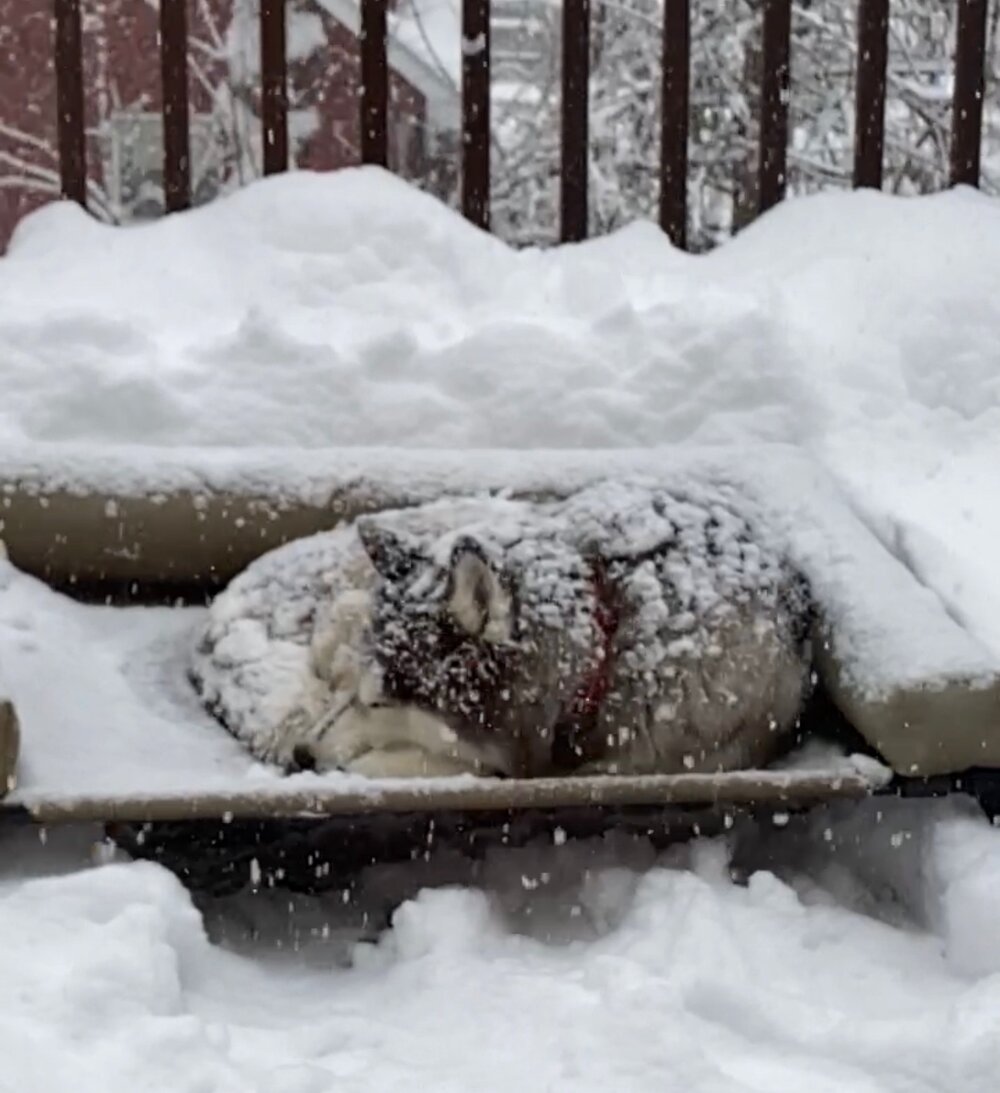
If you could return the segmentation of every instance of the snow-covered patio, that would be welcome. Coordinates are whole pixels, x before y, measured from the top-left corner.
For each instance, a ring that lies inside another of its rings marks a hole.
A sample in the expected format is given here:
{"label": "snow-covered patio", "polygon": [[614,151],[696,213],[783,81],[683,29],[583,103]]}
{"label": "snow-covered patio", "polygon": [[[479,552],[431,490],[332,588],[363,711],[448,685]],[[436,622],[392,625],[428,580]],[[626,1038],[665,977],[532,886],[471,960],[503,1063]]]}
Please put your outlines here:
{"label": "snow-covered patio", "polygon": [[[707,257],[679,254],[648,224],[579,246],[516,253],[392,177],[368,169],[321,177],[297,172],[152,226],[109,230],[64,204],[24,221],[0,270],[0,531],[15,497],[61,491],[118,497],[251,491],[319,507],[345,480],[428,497],[443,489],[512,488],[705,463],[730,469],[784,513],[800,559],[818,583],[860,693],[1000,674],[1000,570],[992,563],[1000,524],[1000,215],[996,202],[969,191],[909,200],[864,193],[789,202]],[[774,832],[733,834],[748,887],[730,882],[723,842],[699,842],[658,862],[645,844],[626,840],[497,851],[480,871],[452,857],[373,871],[352,899],[248,895],[198,908],[164,869],[91,855],[98,831],[5,833],[0,897],[6,1001],[0,1007],[2,1087],[318,1093],[329,1089],[785,1091],[992,1093],[1000,1057],[1000,832],[959,801],[838,806]],[[0,691],[10,690],[25,715],[24,794],[36,788],[39,762],[66,792],[80,792],[80,770],[98,770],[104,788],[130,787],[136,762],[149,763],[149,788],[184,784],[187,754],[170,725],[187,708],[186,732],[213,731],[182,679],[183,639],[198,609],[129,613],[74,604],[0,562]],[[268,778],[223,733],[205,740],[199,783]],[[352,947],[363,921],[402,898],[391,929],[373,946]],[[119,744],[136,737],[126,768]]]}

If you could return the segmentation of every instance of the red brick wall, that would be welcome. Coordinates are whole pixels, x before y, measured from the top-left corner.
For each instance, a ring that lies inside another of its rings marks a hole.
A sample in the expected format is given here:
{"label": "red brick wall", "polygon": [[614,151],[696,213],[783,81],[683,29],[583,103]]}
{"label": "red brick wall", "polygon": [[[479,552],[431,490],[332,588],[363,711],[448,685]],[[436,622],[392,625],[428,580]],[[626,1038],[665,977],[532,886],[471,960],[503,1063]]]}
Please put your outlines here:
{"label": "red brick wall", "polygon": [[[0,126],[22,131],[31,139],[19,140],[0,127],[0,254],[19,218],[54,196],[10,185],[13,176],[23,174],[10,159],[24,160],[57,174],[55,100],[50,3],[37,0],[0,0]],[[83,0],[84,73],[87,125],[93,128],[115,105],[158,112],[161,103],[156,11],[144,0]],[[352,33],[323,13],[328,48],[290,69],[291,109],[315,109],[318,123],[315,133],[297,150],[296,163],[305,168],[333,169],[358,162],[359,135],[358,102],[359,65],[358,42]],[[425,114],[422,96],[394,73],[391,78],[391,129],[405,118],[414,118],[419,135]],[[93,181],[102,184],[103,164],[98,140],[88,139],[88,174]],[[190,83],[191,111],[209,112],[211,97],[193,77]],[[196,4],[189,2],[189,34],[192,40],[210,38],[196,11]],[[227,23],[231,0],[209,0],[221,28]],[[391,146],[392,165],[407,174],[417,165],[397,162]]]}

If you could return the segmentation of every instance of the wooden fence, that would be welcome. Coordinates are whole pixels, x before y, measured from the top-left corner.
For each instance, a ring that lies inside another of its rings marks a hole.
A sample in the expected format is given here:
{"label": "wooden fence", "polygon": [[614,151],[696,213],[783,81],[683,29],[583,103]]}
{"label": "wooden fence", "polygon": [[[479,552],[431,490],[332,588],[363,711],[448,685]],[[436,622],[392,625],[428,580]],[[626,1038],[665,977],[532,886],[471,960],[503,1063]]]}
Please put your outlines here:
{"label": "wooden fence", "polygon": [[[659,215],[661,226],[677,246],[686,245],[690,63],[690,0],[663,0],[662,91]],[[562,241],[573,242],[586,237],[588,216],[588,91],[591,0],[563,0],[560,220]],[[465,216],[480,227],[489,228],[490,174],[490,0],[461,0],[462,62],[461,204]],[[758,181],[759,212],[768,209],[785,196],[792,0],[762,0]],[[856,187],[880,187],[882,176],[889,8],[890,0],[859,0],[853,180]],[[958,8],[950,161],[951,183],[979,184],[988,0],[954,0]],[[168,213],[188,207],[191,195],[187,59],[186,0],[160,0],[160,46],[163,95],[165,200]],[[80,0],[54,0],[58,125],[62,196],[86,205],[86,165]],[[284,172],[289,161],[285,0],[260,0],[261,110],[264,173]],[[361,0],[361,161],[384,166],[387,162],[388,70],[386,0]]]}

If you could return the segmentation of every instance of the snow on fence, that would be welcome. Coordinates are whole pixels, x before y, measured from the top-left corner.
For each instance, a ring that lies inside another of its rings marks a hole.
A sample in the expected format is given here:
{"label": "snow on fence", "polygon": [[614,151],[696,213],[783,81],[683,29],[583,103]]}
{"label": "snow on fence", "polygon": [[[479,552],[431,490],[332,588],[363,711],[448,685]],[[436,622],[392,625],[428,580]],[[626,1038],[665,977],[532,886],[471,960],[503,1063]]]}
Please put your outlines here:
{"label": "snow on fence", "polygon": [[[662,91],[659,222],[674,243],[683,248],[686,234],[690,63],[690,0],[663,0]],[[586,237],[588,216],[587,170],[590,0],[563,0],[560,216],[562,241],[573,242]],[[490,0],[462,0],[462,83],[461,197],[463,213],[473,224],[490,227]],[[791,0],[762,0],[757,212],[765,211],[784,197],[787,173]],[[855,187],[880,187],[882,177],[890,0],[859,0],[853,180]],[[950,154],[950,182],[979,185],[988,0],[955,0],[958,9]],[[163,102],[164,179],[167,212],[188,208],[191,200],[187,57],[186,0],[160,0],[160,43]],[[86,206],[87,182],[80,0],[54,0],[60,188],[62,196]],[[264,174],[286,171],[289,158],[285,0],[260,0],[261,101]],[[388,136],[387,0],[361,0],[361,158],[363,163],[387,165]]]}

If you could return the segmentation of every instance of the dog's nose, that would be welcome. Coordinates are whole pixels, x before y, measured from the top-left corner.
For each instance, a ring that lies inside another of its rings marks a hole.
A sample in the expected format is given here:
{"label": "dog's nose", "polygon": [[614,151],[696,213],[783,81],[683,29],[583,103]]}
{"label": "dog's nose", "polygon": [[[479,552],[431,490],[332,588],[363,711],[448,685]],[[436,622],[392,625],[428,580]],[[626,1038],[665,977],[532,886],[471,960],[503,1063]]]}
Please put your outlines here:
{"label": "dog's nose", "polygon": [[293,747],[292,759],[293,772],[298,771],[312,771],[316,769],[316,758],[311,748],[308,745],[300,744]]}

